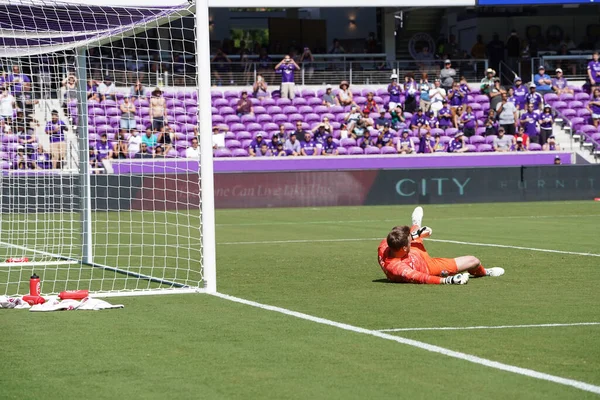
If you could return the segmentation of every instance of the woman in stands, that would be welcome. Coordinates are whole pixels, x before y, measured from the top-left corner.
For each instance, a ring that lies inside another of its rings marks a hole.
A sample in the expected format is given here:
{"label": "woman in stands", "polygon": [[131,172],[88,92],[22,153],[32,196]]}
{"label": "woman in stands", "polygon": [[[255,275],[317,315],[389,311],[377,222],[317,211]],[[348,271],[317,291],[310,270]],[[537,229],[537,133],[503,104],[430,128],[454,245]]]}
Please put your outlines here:
{"label": "woman in stands", "polygon": [[401,101],[400,96],[402,91],[402,87],[398,83],[398,75],[394,73],[391,76],[391,82],[387,89],[389,96],[388,110],[391,112],[395,109],[397,105],[400,105]]}
{"label": "woman in stands", "polygon": [[551,108],[549,105],[545,105],[544,108],[543,113],[540,115],[538,120],[540,125],[540,142],[539,144],[543,146],[547,144],[548,139],[552,134],[554,118],[552,114]]}
{"label": "woman in stands", "polygon": [[145,93],[145,88],[142,84],[140,80],[138,79],[135,84],[131,87],[130,92],[130,96],[135,99],[137,98],[144,97]]}
{"label": "woman in stands", "polygon": [[430,99],[429,92],[432,88],[432,85],[428,81],[428,74],[423,72],[420,82],[419,86],[420,98],[420,107],[424,112],[428,112],[431,103]]}
{"label": "woman in stands", "polygon": [[128,152],[128,141],[125,135],[125,130],[121,129],[117,135],[114,142],[113,147],[113,158],[118,159],[123,159],[127,158]]}
{"label": "woman in stands", "polygon": [[163,126],[159,133],[157,141],[158,145],[163,148],[165,155],[168,155],[169,151],[173,148],[173,146],[175,135],[172,127],[168,126]]}
{"label": "woman in stands", "polygon": [[464,113],[464,108],[462,105],[458,107],[457,106],[456,110],[453,110],[453,118],[452,123],[453,121],[453,127],[457,129],[462,130],[464,126],[464,124],[461,119],[461,118]]}
{"label": "woman in stands", "polygon": [[433,152],[446,152],[447,149],[445,145],[441,142],[439,133],[438,135],[437,133],[434,138],[434,141]]}
{"label": "woman in stands", "polygon": [[62,104],[64,115],[69,118],[71,118],[68,107],[68,103],[72,101],[76,101],[77,97],[77,80],[75,76],[69,73],[69,76],[63,80],[61,84],[64,90],[63,104]]}
{"label": "woman in stands", "polygon": [[406,121],[404,115],[404,111],[401,104],[396,104],[395,109],[391,110],[390,114],[391,116],[392,127],[397,130],[399,129],[401,124],[405,124]]}
{"label": "woman in stands", "polygon": [[269,95],[268,90],[268,86],[266,82],[261,74],[258,74],[256,80],[256,81],[253,86],[253,94],[254,98],[256,98],[260,99]]}
{"label": "woman in stands", "polygon": [[600,89],[596,88],[593,93],[593,96],[587,106],[588,110],[591,112],[592,116],[593,125],[597,128],[600,122]]}
{"label": "woman in stands", "polygon": [[341,106],[346,106],[355,105],[352,93],[349,88],[349,83],[346,81],[342,81],[340,84],[340,89],[337,94],[338,100]]}
{"label": "woman in stands", "polygon": [[464,105],[468,104],[469,100],[468,97],[471,91],[466,79],[463,75],[460,78],[459,90],[462,94],[462,104]]}
{"label": "woman in stands", "polygon": [[453,114],[456,115],[456,109],[463,104],[463,98],[465,95],[460,89],[459,82],[454,82],[451,89],[448,92],[448,97]]}
{"label": "woman in stands", "polygon": [[462,130],[466,137],[470,137],[475,135],[478,123],[471,106],[467,106],[466,111],[460,116],[460,120],[463,127]]}

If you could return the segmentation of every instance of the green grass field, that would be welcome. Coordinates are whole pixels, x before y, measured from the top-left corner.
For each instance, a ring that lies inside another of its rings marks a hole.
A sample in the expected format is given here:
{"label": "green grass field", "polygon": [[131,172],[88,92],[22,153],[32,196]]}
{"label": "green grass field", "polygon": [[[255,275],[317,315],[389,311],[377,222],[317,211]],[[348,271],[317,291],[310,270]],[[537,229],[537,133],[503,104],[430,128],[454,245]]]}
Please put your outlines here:
{"label": "green grass field", "polygon": [[[0,399],[56,399],[73,398],[106,399],[310,398],[329,399],[467,398],[476,399],[537,398],[541,399],[598,398],[596,393],[488,367],[389,340],[321,324],[211,296],[201,294],[118,298],[109,301],[126,305],[124,309],[96,312],[31,313],[17,310],[0,310],[0,359],[5,371],[0,376]],[[420,328],[494,326],[600,322],[600,203],[586,202],[531,203],[425,206],[425,223],[433,228],[433,239],[596,254],[578,255],[531,250],[429,241],[425,245],[433,256],[477,255],[486,266],[502,266],[507,270],[504,277],[473,279],[465,286],[405,285],[387,283],[376,261],[377,238],[383,238],[393,225],[409,223],[412,206],[231,210],[217,211],[218,291],[226,294],[371,330]],[[515,366],[600,386],[600,325],[546,327],[518,327],[501,329],[392,331],[387,333]]]}

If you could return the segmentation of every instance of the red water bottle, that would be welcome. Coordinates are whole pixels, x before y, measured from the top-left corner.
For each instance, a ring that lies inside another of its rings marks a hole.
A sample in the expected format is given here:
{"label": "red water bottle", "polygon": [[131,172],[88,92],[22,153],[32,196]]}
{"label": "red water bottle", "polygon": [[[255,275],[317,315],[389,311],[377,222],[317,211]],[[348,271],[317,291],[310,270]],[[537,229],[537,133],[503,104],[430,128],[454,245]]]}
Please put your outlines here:
{"label": "red water bottle", "polygon": [[40,279],[35,273],[31,276],[30,281],[30,295],[33,296],[40,296],[41,290],[41,286]]}

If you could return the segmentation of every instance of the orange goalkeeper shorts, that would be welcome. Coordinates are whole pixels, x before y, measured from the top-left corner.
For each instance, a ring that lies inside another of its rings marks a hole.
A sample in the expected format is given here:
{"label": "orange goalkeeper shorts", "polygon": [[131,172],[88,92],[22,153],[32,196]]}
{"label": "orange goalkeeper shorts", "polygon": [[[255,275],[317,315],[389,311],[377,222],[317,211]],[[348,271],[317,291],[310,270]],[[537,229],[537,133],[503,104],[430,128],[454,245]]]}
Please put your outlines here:
{"label": "orange goalkeeper shorts", "polygon": [[443,276],[453,275],[457,274],[458,270],[456,262],[454,258],[434,258],[429,255],[426,250],[420,239],[411,242],[411,252],[418,252],[425,261],[430,275],[439,276],[445,277]]}

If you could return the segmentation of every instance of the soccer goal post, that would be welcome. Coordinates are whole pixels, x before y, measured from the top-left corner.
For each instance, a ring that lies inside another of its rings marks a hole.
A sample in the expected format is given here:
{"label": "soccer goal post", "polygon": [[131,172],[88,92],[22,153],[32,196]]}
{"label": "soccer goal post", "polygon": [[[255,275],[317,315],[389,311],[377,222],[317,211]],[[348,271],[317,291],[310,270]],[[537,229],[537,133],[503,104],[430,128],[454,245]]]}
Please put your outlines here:
{"label": "soccer goal post", "polygon": [[192,2],[177,0],[58,0],[0,1],[0,138],[0,167],[0,295],[27,295],[30,275],[40,275],[42,296],[67,290],[87,289],[96,297],[216,291],[216,269],[209,46],[209,19],[206,1]]}

